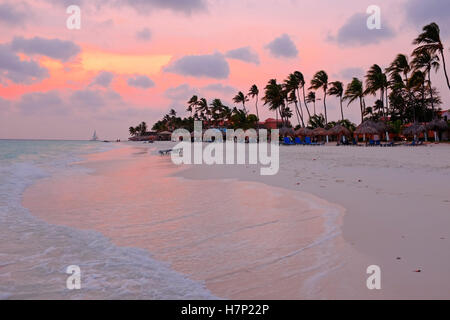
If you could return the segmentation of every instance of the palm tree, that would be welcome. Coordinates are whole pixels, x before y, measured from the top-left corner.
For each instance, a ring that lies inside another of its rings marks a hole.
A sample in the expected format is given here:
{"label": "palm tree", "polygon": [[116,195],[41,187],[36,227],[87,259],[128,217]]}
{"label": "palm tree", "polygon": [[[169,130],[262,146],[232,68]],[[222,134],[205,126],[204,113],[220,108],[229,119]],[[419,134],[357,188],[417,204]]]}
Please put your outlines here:
{"label": "palm tree", "polygon": [[295,106],[295,111],[297,119],[298,122],[300,127],[305,127],[304,120],[303,116],[298,109],[298,101],[295,91],[291,91],[288,95],[288,97],[287,102],[290,103],[294,102]]}
{"label": "palm tree", "polygon": [[349,83],[345,92],[343,100],[348,100],[348,105],[350,104],[357,99],[359,99],[360,103],[361,119],[361,124],[364,120],[365,108],[364,94],[363,85],[362,81],[357,78],[353,78],[351,82]]}
{"label": "palm tree", "polygon": [[[308,116],[310,119],[311,115],[307,104],[307,101],[305,93],[305,85],[306,83],[304,77],[302,73],[298,71],[295,71],[294,74],[296,78],[297,78],[301,88],[302,88],[303,94],[303,99]],[[297,89],[297,95],[300,100],[300,98],[299,89],[298,91]]]}
{"label": "palm tree", "polygon": [[259,91],[258,87],[254,84],[250,89],[248,95],[249,96],[254,99],[255,99],[255,104],[258,121],[259,123],[260,119],[259,116],[258,103]]}
{"label": "palm tree", "polygon": [[277,120],[278,118],[279,113],[281,118],[281,108],[285,106],[285,102],[283,93],[283,89],[281,85],[277,83],[276,79],[271,79],[268,83],[265,88],[265,94],[263,98],[261,99],[264,101],[264,105],[269,105],[269,110],[277,112],[276,113],[276,114]]}
{"label": "palm tree", "polygon": [[192,96],[190,100],[188,102],[188,106],[187,111],[191,113],[191,117],[192,115],[192,114],[196,107],[198,102],[198,97],[199,96],[196,95]]}
{"label": "palm tree", "polygon": [[210,105],[211,105],[211,109],[210,107],[211,112],[211,116],[216,126],[219,121],[224,120],[223,117],[226,106],[225,107],[220,99],[214,99]]}
{"label": "palm tree", "polygon": [[423,50],[425,51],[414,51],[412,64],[415,71],[419,70],[423,70],[426,75],[427,75],[428,79],[428,84],[430,92],[432,110],[432,114],[433,120],[435,116],[434,107],[433,90],[431,80],[431,70],[437,72],[440,67],[439,58],[436,54],[433,54],[429,51]]}
{"label": "palm tree", "polygon": [[322,88],[324,93],[323,100],[324,104],[325,122],[327,125],[328,121],[327,115],[326,100],[328,84],[328,76],[326,72],[322,70],[316,73],[311,81],[311,85],[310,89],[318,90],[318,89]]}
{"label": "palm tree", "polygon": [[137,130],[140,135],[144,135],[147,131],[147,126],[146,122],[140,122],[142,123],[138,126],[138,130]]}
{"label": "palm tree", "polygon": [[434,22],[430,24],[425,26],[424,26],[422,32],[413,42],[414,45],[420,45],[413,52],[422,51],[428,51],[431,55],[439,52],[441,56],[443,64],[443,68],[445,76],[449,90],[450,90],[450,85],[449,78],[447,73],[444,52],[444,47],[440,37],[440,29],[438,25]]}
{"label": "palm tree", "polygon": [[306,98],[305,102],[306,100],[309,104],[311,102],[313,103],[314,111],[314,115],[316,115],[316,107],[315,102],[316,104],[316,95],[314,91],[310,91],[306,97]]}
{"label": "palm tree", "polygon": [[242,103],[243,105],[243,109],[247,114],[246,106],[245,108],[245,103],[249,101],[248,96],[244,95],[241,91],[233,98],[233,102],[236,103]]}
{"label": "palm tree", "polygon": [[408,81],[408,75],[411,70],[411,67],[407,56],[403,54],[398,54],[394,60],[391,64],[387,69],[387,70],[391,75],[391,76],[396,73],[405,75],[404,76],[404,80],[406,84]]}
{"label": "palm tree", "polygon": [[137,133],[135,128],[134,127],[130,127],[129,130],[129,132],[131,136],[135,136]]}
{"label": "palm tree", "polygon": [[366,89],[364,94],[369,94],[376,95],[377,90],[380,90],[380,99],[382,103],[383,115],[385,115],[384,108],[385,92],[388,85],[387,77],[379,65],[375,64],[374,63],[367,73],[366,78]]}
{"label": "palm tree", "polygon": [[339,81],[330,82],[331,86],[328,91],[328,93],[330,96],[334,96],[338,97],[340,102],[341,116],[342,122],[344,119],[344,117],[342,105],[344,91],[343,87],[343,83]]}
{"label": "palm tree", "polygon": [[314,129],[317,128],[324,128],[326,125],[324,116],[321,114],[317,115],[313,115],[309,120],[309,127]]}
{"label": "palm tree", "polygon": [[199,113],[202,120],[208,120],[208,115],[210,115],[210,112],[207,101],[205,98],[201,98],[201,99],[197,101],[196,106],[196,113]]}
{"label": "palm tree", "polygon": [[[410,89],[411,90],[419,92],[422,96],[422,101],[424,100],[425,90],[426,75],[421,71],[420,70],[416,70],[412,75],[409,80],[407,85]],[[413,116],[413,118],[414,124],[417,120],[417,108],[419,104],[417,101],[413,101],[412,106]]]}
{"label": "palm tree", "polygon": [[[288,98],[288,102],[294,102],[295,104],[295,110],[299,124],[303,127],[305,127],[302,107],[301,105],[301,101],[299,101],[300,97],[297,95],[300,87],[300,83],[299,79],[296,75],[292,73],[288,77],[284,82],[283,86],[286,94]],[[299,109],[298,103],[300,103],[300,107]]]}

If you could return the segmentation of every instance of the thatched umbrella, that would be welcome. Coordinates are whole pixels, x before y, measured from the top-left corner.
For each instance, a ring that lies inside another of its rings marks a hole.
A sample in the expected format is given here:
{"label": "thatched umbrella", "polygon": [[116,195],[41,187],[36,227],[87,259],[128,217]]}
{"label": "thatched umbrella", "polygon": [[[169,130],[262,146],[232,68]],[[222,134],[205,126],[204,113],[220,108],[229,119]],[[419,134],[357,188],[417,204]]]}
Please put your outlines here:
{"label": "thatched umbrella", "polygon": [[312,131],[312,135],[315,136],[327,136],[329,134],[327,130],[323,128],[319,128],[321,127],[317,128]]}
{"label": "thatched umbrella", "polygon": [[426,125],[426,129],[434,131],[435,140],[436,142],[439,141],[438,132],[442,132],[448,130],[449,127],[447,122],[443,120],[441,120],[435,119]]}
{"label": "thatched umbrella", "polygon": [[349,129],[339,124],[328,130],[328,133],[331,135],[335,135],[339,137],[339,141],[342,136],[344,137],[344,143],[345,141],[345,137],[347,137],[351,136],[351,133]]}
{"label": "thatched umbrella", "polygon": [[367,135],[372,135],[379,134],[380,132],[380,127],[375,122],[370,120],[367,120],[362,123],[356,128],[355,133],[358,135],[362,134],[363,136],[363,140],[365,141],[366,134]]}
{"label": "thatched umbrella", "polygon": [[305,128],[301,128],[295,131],[295,135],[298,136],[305,137],[312,136],[313,132],[311,129]]}
{"label": "thatched umbrella", "polygon": [[392,132],[393,130],[392,126],[391,126],[384,122],[380,121],[375,123],[375,127],[379,130],[380,133],[385,133],[386,137],[387,142],[388,141],[390,140],[389,136],[389,132]]}
{"label": "thatched umbrella", "polygon": [[339,135],[350,136],[351,134],[350,130],[347,128],[343,126],[338,124],[329,130],[329,133],[332,135]]}
{"label": "thatched umbrella", "polygon": [[284,127],[280,129],[280,135],[285,137],[288,136],[295,136],[295,132],[293,128],[290,128]]}
{"label": "thatched umbrella", "polygon": [[416,140],[418,134],[426,132],[426,127],[418,123],[414,123],[414,124],[404,129],[403,130],[403,134],[407,136],[414,136],[414,140]]}

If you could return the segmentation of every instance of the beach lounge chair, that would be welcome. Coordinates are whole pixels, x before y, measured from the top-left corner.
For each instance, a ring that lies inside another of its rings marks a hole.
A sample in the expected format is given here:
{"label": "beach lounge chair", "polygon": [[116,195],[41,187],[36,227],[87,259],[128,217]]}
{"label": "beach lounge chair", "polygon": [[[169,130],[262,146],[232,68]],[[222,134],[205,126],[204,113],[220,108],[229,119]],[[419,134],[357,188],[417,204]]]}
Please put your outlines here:
{"label": "beach lounge chair", "polygon": [[314,146],[319,145],[315,142],[312,142],[311,138],[309,137],[305,137],[305,138],[304,144],[306,145],[310,145]]}
{"label": "beach lounge chair", "polygon": [[167,149],[169,150],[160,150],[159,153],[161,155],[167,155],[172,152],[172,149]]}
{"label": "beach lounge chair", "polygon": [[368,146],[373,147],[371,146],[375,146],[375,141],[373,140],[369,140]]}
{"label": "beach lounge chair", "polygon": [[283,143],[285,145],[295,145],[294,141],[293,143],[292,141],[289,137],[285,137]]}
{"label": "beach lounge chair", "polygon": [[307,145],[313,145],[313,144],[310,137],[305,137],[305,139],[304,144]]}
{"label": "beach lounge chair", "polygon": [[300,138],[298,137],[296,137],[294,141],[295,143],[295,144],[299,145],[303,145],[304,144]]}
{"label": "beach lounge chair", "polygon": [[394,147],[395,145],[393,141],[390,142],[385,144],[380,145],[383,147]]}
{"label": "beach lounge chair", "polygon": [[378,140],[376,141],[375,142],[376,147],[377,146],[381,146],[381,142],[382,141]]}

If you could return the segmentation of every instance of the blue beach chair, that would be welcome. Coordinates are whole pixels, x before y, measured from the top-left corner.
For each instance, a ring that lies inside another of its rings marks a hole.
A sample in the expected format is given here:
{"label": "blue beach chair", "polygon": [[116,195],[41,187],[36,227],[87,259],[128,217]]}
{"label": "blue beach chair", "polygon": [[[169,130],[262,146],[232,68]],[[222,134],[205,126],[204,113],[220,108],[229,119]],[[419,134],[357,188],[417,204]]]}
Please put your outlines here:
{"label": "blue beach chair", "polygon": [[304,144],[307,145],[317,145],[317,143],[312,142],[310,137],[305,137],[305,141]]}
{"label": "blue beach chair", "polygon": [[283,144],[286,145],[295,145],[295,143],[291,141],[292,140],[288,137],[285,137],[284,140]]}
{"label": "blue beach chair", "polygon": [[296,137],[294,141],[295,143],[295,144],[299,145],[303,145],[303,144],[302,140],[298,137]]}

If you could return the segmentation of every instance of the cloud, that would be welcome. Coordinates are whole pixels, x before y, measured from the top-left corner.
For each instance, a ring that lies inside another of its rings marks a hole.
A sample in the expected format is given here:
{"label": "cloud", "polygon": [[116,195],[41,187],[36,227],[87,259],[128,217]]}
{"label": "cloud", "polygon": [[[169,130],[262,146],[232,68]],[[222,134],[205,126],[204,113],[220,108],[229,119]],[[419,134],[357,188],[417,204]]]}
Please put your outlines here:
{"label": "cloud", "polygon": [[91,85],[98,85],[106,88],[109,87],[114,77],[114,74],[110,72],[104,71],[100,71],[102,72],[99,72],[92,82]]}
{"label": "cloud", "polygon": [[328,41],[335,42],[342,46],[363,46],[371,44],[377,44],[382,40],[392,38],[395,34],[389,26],[383,20],[382,22],[381,29],[376,29],[370,30],[367,26],[367,20],[368,16],[362,13],[356,13],[347,20],[344,25],[342,25],[335,36],[331,35],[328,37]]}
{"label": "cloud", "polygon": [[450,19],[450,1],[446,0],[429,0],[425,1],[421,0],[408,0],[405,5],[406,18],[409,23],[415,26],[422,27],[427,24],[434,22],[438,23],[442,28],[441,32],[446,36],[450,36],[450,31],[448,27],[448,22]]}
{"label": "cloud", "polygon": [[207,0],[88,0],[47,0],[47,2],[64,6],[65,7],[72,4],[80,6],[85,6],[89,4],[92,4],[98,7],[105,5],[116,6],[124,6],[132,8],[138,12],[147,13],[156,9],[164,9],[189,15],[196,12],[201,12],[207,9]]}
{"label": "cloud", "polygon": [[205,0],[118,0],[117,2],[120,4],[129,6],[139,11],[147,12],[154,9],[167,9],[176,12],[184,13],[189,15],[196,12],[206,10],[207,4]]}
{"label": "cloud", "polygon": [[228,51],[225,55],[228,58],[234,59],[250,63],[255,63],[253,64],[259,65],[260,63],[259,57],[257,53],[253,51],[251,47],[243,47],[241,48],[240,48]]}
{"label": "cloud", "polygon": [[42,55],[59,60],[63,62],[67,61],[72,58],[76,56],[81,50],[81,48],[73,42],[56,39],[48,39],[36,37],[30,39],[26,39],[22,37],[15,37],[11,43],[11,48],[15,51],[21,52],[26,54],[31,55],[35,54]]}
{"label": "cloud", "polygon": [[298,51],[295,44],[287,34],[284,34],[279,37],[275,39],[264,47],[269,50],[272,55],[278,58],[294,58],[298,56]]}
{"label": "cloud", "polygon": [[44,115],[64,115],[69,113],[69,111],[66,107],[60,95],[57,91],[51,91],[47,92],[36,92],[23,94],[17,104],[18,109],[23,113],[29,115],[37,115],[35,114]]}
{"label": "cloud", "polygon": [[129,78],[127,82],[129,86],[139,88],[147,89],[155,86],[155,83],[148,77],[144,75],[136,75],[135,77]]}
{"label": "cloud", "polygon": [[237,91],[237,89],[231,86],[222,84],[220,83],[216,83],[214,84],[210,84],[202,88],[202,90],[218,92],[219,93],[225,94],[229,94],[236,93]]}
{"label": "cloud", "polygon": [[5,3],[0,3],[0,23],[10,26],[24,25],[25,20],[29,17],[28,11],[29,13],[28,6],[24,3],[16,3],[13,5],[7,2]]}
{"label": "cloud", "polygon": [[152,34],[149,28],[144,28],[136,33],[136,38],[140,40],[147,41],[151,40]]}
{"label": "cloud", "polygon": [[194,88],[187,84],[183,84],[176,87],[172,87],[167,89],[164,94],[166,97],[174,101],[187,101],[194,95],[198,95],[200,91],[196,88]]}
{"label": "cloud", "polygon": [[195,55],[185,56],[179,59],[172,62],[168,66],[164,68],[164,71],[182,75],[186,76],[199,77],[206,77],[210,78],[221,79],[228,78],[230,71],[228,62],[226,60],[224,55],[220,53],[217,53],[209,55]]}
{"label": "cloud", "polygon": [[10,46],[6,45],[0,45],[0,81],[9,80],[15,83],[22,84],[29,84],[37,82],[49,77],[49,73],[47,69],[40,66],[36,61],[32,60],[22,60],[16,53],[11,50]]}
{"label": "cloud", "polygon": [[351,67],[343,69],[336,75],[345,79],[352,79],[353,77],[362,78],[364,75],[364,71],[362,68],[354,67]]}
{"label": "cloud", "polygon": [[92,108],[96,109],[105,105],[105,100],[101,92],[93,90],[87,89],[81,89],[83,90],[78,90],[72,93],[70,97],[70,101],[77,107],[85,107]]}

